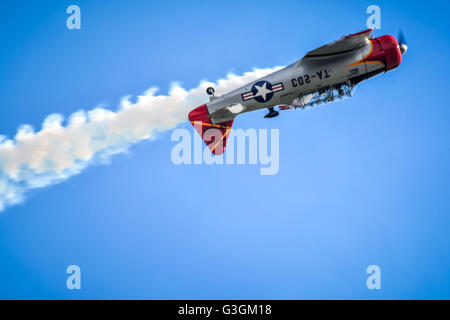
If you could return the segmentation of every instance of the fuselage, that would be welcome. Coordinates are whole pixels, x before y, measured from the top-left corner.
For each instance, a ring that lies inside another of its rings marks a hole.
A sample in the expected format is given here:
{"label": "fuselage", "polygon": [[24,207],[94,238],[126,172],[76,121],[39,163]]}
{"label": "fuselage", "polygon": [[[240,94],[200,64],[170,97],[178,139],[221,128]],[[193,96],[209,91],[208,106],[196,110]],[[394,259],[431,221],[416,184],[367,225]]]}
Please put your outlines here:
{"label": "fuselage", "polygon": [[296,98],[309,95],[331,87],[337,88],[342,84],[350,82],[354,85],[379,74],[396,68],[401,62],[401,53],[397,41],[394,37],[388,35],[369,40],[362,46],[355,49],[316,55],[307,55],[302,59],[286,67],[215,99],[206,104],[212,123],[217,123],[232,120],[239,114],[260,109],[283,105],[291,105]]}
{"label": "fuselage", "polygon": [[399,44],[394,37],[387,35],[376,38],[369,36],[373,29],[369,29],[348,36],[308,52],[304,58],[286,67],[219,97],[214,97],[214,88],[208,88],[207,93],[212,96],[209,103],[197,107],[189,112],[188,118],[213,154],[218,155],[223,154],[235,117],[240,114],[268,107],[269,111],[264,118],[272,118],[280,114],[274,107],[279,106],[280,111],[299,107],[304,108],[334,101],[352,95],[353,89],[357,84],[381,73],[389,71],[399,66],[402,60],[402,54],[406,52],[407,46],[403,41]]}

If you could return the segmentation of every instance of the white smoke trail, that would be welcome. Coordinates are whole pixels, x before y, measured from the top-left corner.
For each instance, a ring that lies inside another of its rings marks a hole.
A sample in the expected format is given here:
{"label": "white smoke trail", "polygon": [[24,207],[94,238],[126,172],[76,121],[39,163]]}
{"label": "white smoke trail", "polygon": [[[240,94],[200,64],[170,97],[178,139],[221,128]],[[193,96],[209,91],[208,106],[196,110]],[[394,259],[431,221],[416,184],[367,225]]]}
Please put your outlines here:
{"label": "white smoke trail", "polygon": [[158,89],[152,88],[137,98],[137,102],[132,104],[127,96],[122,100],[117,112],[100,108],[96,108],[86,112],[82,110],[72,114],[63,126],[63,116],[58,114],[49,115],[44,121],[41,130],[36,133],[30,125],[22,125],[13,140],[9,140],[4,136],[0,136],[0,212],[7,207],[24,201],[26,192],[31,189],[40,188],[61,182],[74,175],[79,173],[96,159],[108,159],[114,154],[126,151],[129,146],[142,140],[155,138],[155,133],[171,129],[187,120],[187,113],[194,108],[206,102],[205,89],[213,85],[218,93],[225,93],[244,85],[279,69],[279,67],[270,69],[256,69],[241,76],[230,74],[224,79],[217,80],[217,84],[203,81],[197,88],[185,90],[176,83],[172,85],[168,95],[156,95]]}

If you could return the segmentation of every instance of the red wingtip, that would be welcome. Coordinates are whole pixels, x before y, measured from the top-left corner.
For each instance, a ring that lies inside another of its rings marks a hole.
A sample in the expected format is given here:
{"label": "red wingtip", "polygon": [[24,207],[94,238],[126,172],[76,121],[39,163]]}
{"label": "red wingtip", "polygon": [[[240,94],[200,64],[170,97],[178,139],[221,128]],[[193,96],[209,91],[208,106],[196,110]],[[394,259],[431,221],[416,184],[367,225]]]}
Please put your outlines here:
{"label": "red wingtip", "polygon": [[189,113],[188,118],[212,153],[216,155],[220,155],[224,153],[229,134],[233,123],[233,120],[220,123],[216,124],[212,124],[206,104],[196,108]]}
{"label": "red wingtip", "polygon": [[364,35],[362,34],[367,34],[371,33],[374,29],[375,28],[371,28],[355,33],[345,36],[344,39],[350,38],[355,36]]}

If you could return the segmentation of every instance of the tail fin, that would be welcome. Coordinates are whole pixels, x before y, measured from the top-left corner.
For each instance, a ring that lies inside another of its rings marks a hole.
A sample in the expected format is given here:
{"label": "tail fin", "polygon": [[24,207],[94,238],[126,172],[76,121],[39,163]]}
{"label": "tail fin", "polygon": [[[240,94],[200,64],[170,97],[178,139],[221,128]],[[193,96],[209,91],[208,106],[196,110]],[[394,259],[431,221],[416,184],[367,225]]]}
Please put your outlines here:
{"label": "tail fin", "polygon": [[189,113],[189,119],[205,143],[209,148],[213,154],[220,155],[224,153],[227,141],[233,122],[233,120],[228,121],[216,124],[213,124],[210,119],[208,110],[206,104],[196,108]]}

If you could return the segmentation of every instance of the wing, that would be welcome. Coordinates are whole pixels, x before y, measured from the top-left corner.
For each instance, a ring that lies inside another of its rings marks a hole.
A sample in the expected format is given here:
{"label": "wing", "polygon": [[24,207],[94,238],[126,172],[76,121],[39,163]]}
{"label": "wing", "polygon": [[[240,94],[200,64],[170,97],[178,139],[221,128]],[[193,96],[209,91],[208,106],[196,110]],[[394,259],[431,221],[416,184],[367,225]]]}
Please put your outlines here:
{"label": "wing", "polygon": [[307,59],[324,58],[328,58],[337,55],[349,52],[356,49],[360,48],[369,43],[369,37],[373,29],[368,29],[363,31],[346,36],[342,37],[342,39],[333,42],[320,47],[307,53],[303,60]]}

